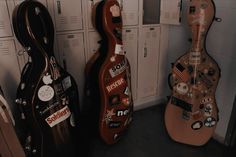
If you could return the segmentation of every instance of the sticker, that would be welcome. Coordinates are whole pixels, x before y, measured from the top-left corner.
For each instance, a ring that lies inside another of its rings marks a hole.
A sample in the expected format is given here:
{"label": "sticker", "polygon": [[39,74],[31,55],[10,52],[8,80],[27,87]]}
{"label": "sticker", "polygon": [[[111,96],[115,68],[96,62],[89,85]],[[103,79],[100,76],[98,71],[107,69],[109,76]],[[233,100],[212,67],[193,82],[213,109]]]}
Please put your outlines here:
{"label": "sticker", "polygon": [[112,78],[122,73],[126,68],[125,60],[122,60],[121,62],[110,69],[109,68],[109,72]]}
{"label": "sticker", "polygon": [[111,12],[113,17],[119,17],[120,15],[120,9],[118,5],[114,4],[114,5],[110,7],[110,12]]}
{"label": "sticker", "polygon": [[115,50],[115,54],[124,55],[124,50],[123,45],[117,44],[116,43]]}
{"label": "sticker", "polygon": [[117,110],[117,115],[116,113],[117,117],[127,116],[129,113],[130,112],[129,109],[125,109],[127,110]]}
{"label": "sticker", "polygon": [[56,112],[44,120],[48,123],[48,124],[51,128],[52,127],[60,123],[70,117],[71,113],[69,108],[67,107],[69,106],[65,106],[65,107]]}
{"label": "sticker", "polygon": [[125,83],[125,80],[122,78],[120,78],[120,79],[116,81],[110,85],[109,84],[106,88],[108,92],[109,93],[115,89],[119,87]]}
{"label": "sticker", "polygon": [[129,94],[129,87],[126,87],[125,92],[124,90],[124,94],[128,96]]}
{"label": "sticker", "polygon": [[211,104],[206,104],[205,109],[204,108],[205,115],[206,117],[210,117],[212,114],[213,109],[213,105]]}
{"label": "sticker", "polygon": [[178,84],[177,83],[176,89],[177,93],[178,93],[182,95],[184,95],[188,93],[189,89],[188,85],[186,83],[182,82]]}
{"label": "sticker", "polygon": [[203,124],[201,121],[197,121],[193,123],[191,127],[193,130],[197,130],[202,129],[200,128],[204,125]]}
{"label": "sticker", "polygon": [[72,86],[71,80],[69,75],[68,77],[64,78],[62,82],[63,88],[65,91]]}
{"label": "sticker", "polygon": [[112,121],[112,116],[117,115],[114,113],[114,109],[110,110],[107,110],[103,121],[105,121],[107,125],[108,124],[109,124],[110,121]]}
{"label": "sticker", "polygon": [[114,140],[118,139],[119,137],[119,135],[117,134],[114,135]]}
{"label": "sticker", "polygon": [[53,81],[51,77],[51,75],[47,74],[43,77],[42,81],[43,79],[43,83],[47,85],[52,83]]}
{"label": "sticker", "polygon": [[120,99],[119,95],[111,95],[109,98],[109,104],[112,106],[119,105],[120,103]]}
{"label": "sticker", "polygon": [[195,51],[197,52],[190,52],[189,59],[189,63],[194,65],[199,64],[200,64],[201,60],[201,52]]}
{"label": "sticker", "polygon": [[204,124],[206,127],[212,127],[216,125],[216,119],[212,117],[209,117],[205,119]]}
{"label": "sticker", "polygon": [[116,56],[112,56],[110,59],[111,62],[115,62],[116,58]]}
{"label": "sticker", "polygon": [[203,104],[212,103],[213,102],[211,97],[206,97],[202,99],[201,102]]}
{"label": "sticker", "polygon": [[45,102],[51,100],[54,96],[54,91],[52,87],[47,85],[43,85],[43,86],[39,88],[38,93],[38,97],[40,100]]}
{"label": "sticker", "polygon": [[129,106],[130,102],[129,98],[124,98],[123,97],[122,102],[125,106]]}
{"label": "sticker", "polygon": [[110,121],[109,124],[109,128],[119,128],[121,124],[121,122]]}

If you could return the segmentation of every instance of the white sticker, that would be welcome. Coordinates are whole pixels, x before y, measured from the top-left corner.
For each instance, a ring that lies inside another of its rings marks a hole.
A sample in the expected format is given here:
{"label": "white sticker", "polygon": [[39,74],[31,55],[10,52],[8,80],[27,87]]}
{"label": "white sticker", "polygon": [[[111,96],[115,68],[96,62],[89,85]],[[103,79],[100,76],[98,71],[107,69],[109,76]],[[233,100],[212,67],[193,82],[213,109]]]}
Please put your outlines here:
{"label": "white sticker", "polygon": [[188,93],[189,88],[187,84],[183,82],[182,82],[178,84],[177,85],[176,89],[177,93],[178,93],[182,95],[184,95]]}
{"label": "white sticker", "polygon": [[44,76],[42,80],[43,80],[43,83],[47,85],[52,83],[53,81],[51,77],[52,76],[48,74]]}
{"label": "white sticker", "polygon": [[69,108],[67,107],[69,106],[65,106],[65,107],[51,115],[47,118],[45,120],[48,124],[51,128],[52,127],[56,125],[70,117],[71,113]]}
{"label": "white sticker", "polygon": [[72,86],[71,80],[69,75],[68,77],[65,78],[62,82],[63,88],[65,91]]}
{"label": "white sticker", "polygon": [[54,91],[52,87],[47,85],[45,85],[41,87],[40,88],[38,92],[38,97],[40,100],[45,102],[51,100],[54,96]]}
{"label": "white sticker", "polygon": [[116,65],[110,69],[109,68],[109,72],[112,77],[112,78],[122,73],[126,68],[125,60],[122,61],[122,62]]}
{"label": "white sticker", "polygon": [[116,43],[115,50],[115,54],[124,55],[124,50],[123,45],[117,44]]}
{"label": "white sticker", "polygon": [[120,17],[120,9],[118,5],[114,4],[115,5],[111,6],[110,11],[111,12],[113,17]]}

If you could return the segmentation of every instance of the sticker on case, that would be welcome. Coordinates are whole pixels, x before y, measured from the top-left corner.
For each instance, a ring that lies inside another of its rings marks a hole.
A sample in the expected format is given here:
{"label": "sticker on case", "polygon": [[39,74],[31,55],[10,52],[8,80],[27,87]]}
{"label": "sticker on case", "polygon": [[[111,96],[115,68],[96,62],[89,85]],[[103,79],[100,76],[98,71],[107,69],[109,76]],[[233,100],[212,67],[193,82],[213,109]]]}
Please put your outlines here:
{"label": "sticker on case", "polygon": [[115,54],[122,55],[126,54],[124,52],[124,50],[123,45],[117,44],[116,43],[115,50]]}
{"label": "sticker on case", "polygon": [[51,86],[47,85],[43,85],[43,86],[39,88],[38,93],[38,97],[41,101],[45,102],[51,100],[54,96],[54,90]]}
{"label": "sticker on case", "polygon": [[113,17],[120,17],[120,9],[118,5],[114,4],[114,5],[110,7],[110,12],[111,12]]}

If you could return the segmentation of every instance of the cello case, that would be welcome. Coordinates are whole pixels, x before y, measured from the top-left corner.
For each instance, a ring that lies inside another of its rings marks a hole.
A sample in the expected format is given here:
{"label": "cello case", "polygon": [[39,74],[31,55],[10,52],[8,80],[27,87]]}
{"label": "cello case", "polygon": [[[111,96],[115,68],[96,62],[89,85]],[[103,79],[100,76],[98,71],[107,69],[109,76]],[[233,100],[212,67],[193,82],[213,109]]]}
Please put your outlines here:
{"label": "cello case", "polygon": [[100,47],[97,52],[90,60],[86,66],[86,75],[87,79],[86,88],[86,94],[91,113],[94,115],[93,120],[91,120],[98,131],[101,138],[105,143],[110,144],[116,143],[119,139],[120,135],[127,129],[132,118],[133,106],[133,102],[131,92],[130,77],[130,68],[129,63],[123,52],[122,35],[122,23],[121,12],[119,4],[116,0],[105,0],[100,2],[96,5],[96,9],[95,22],[96,28],[102,38]]}
{"label": "cello case", "polygon": [[176,141],[181,143],[198,146],[204,145],[213,135],[218,119],[218,111],[215,97],[215,93],[220,76],[220,69],[214,59],[209,56],[205,47],[205,40],[209,29],[215,17],[215,7],[212,0],[191,0],[188,10],[188,21],[192,34],[192,45],[189,51],[178,59],[173,65],[172,70],[172,77],[171,84],[173,88],[171,96],[166,108],[165,115],[165,123],[167,131],[171,138]]}
{"label": "cello case", "polygon": [[61,67],[57,62],[54,56],[53,50],[54,34],[54,29],[52,20],[46,8],[41,3],[31,0],[24,1],[15,8],[13,12],[13,26],[15,34],[18,40],[25,49],[31,59],[25,66],[21,74],[21,80],[17,90],[17,94],[16,103],[21,111],[21,117],[25,127],[24,130],[23,140],[21,140],[26,156],[34,157],[65,156],[75,156],[77,150],[76,146],[78,139],[79,104],[78,92],[76,83],[72,76]]}

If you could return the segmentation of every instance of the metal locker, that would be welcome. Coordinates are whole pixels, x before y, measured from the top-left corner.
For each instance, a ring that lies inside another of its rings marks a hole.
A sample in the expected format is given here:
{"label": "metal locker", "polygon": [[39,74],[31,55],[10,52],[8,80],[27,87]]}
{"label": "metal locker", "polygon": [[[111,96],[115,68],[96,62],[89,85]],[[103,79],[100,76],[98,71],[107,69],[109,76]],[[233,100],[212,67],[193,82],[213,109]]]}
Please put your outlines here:
{"label": "metal locker", "polygon": [[58,35],[57,39],[58,43],[58,52],[60,56],[61,62],[66,70],[73,76],[76,81],[80,95],[80,98],[82,98],[83,94],[84,75],[85,61],[85,55],[84,40],[83,33],[75,33],[77,34],[72,34]]}
{"label": "metal locker", "polygon": [[161,4],[160,9],[161,7],[160,16],[160,23],[165,24],[172,24],[179,25],[181,21],[181,14],[182,4],[182,0],[161,0]]}
{"label": "metal locker", "polygon": [[8,10],[7,1],[5,0],[1,0],[0,3],[0,37],[6,37],[13,36],[13,32],[11,28],[10,15]]}
{"label": "metal locker", "polygon": [[55,17],[55,21],[56,31],[65,31],[78,30],[83,29],[82,18],[82,7],[81,0],[70,0],[70,2],[69,2],[66,0],[53,0],[53,6],[50,6],[50,8],[52,7],[53,8],[53,12]]}
{"label": "metal locker", "polygon": [[123,38],[124,50],[129,61],[131,69],[131,82],[132,90],[133,100],[136,100],[137,94],[137,75],[137,61],[138,55],[137,57],[138,47],[137,39],[138,37],[138,30],[136,28],[128,29],[130,28],[127,28],[123,29]]}
{"label": "metal locker", "polygon": [[160,27],[156,26],[158,27],[146,27],[142,28],[141,36],[143,40],[141,46],[138,57],[138,98],[143,98],[157,95],[157,88],[158,84],[157,80],[158,72],[158,63],[160,43]]}
{"label": "metal locker", "polygon": [[118,0],[120,3],[120,5],[122,9],[122,13],[123,25],[125,26],[138,25],[139,13],[139,1],[137,0]]}
{"label": "metal locker", "polygon": [[18,81],[20,80],[20,71],[18,62],[16,54],[16,49],[15,45],[14,40],[10,39],[6,39],[4,40],[0,40],[0,72],[1,70],[0,77],[0,82],[5,94],[6,99],[8,100],[9,104],[13,104],[14,103],[13,98],[15,98],[15,91],[18,85]]}
{"label": "metal locker", "polygon": [[102,1],[100,0],[87,0],[87,14],[88,18],[87,16],[88,20],[88,25],[89,29],[92,29],[93,28],[92,19],[92,9],[93,7],[96,3]]}

